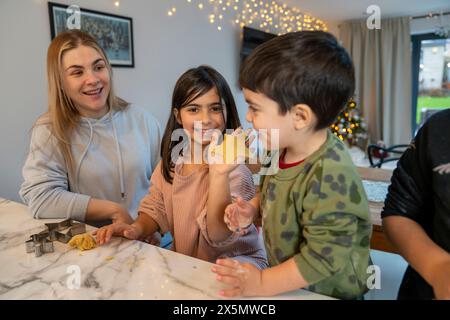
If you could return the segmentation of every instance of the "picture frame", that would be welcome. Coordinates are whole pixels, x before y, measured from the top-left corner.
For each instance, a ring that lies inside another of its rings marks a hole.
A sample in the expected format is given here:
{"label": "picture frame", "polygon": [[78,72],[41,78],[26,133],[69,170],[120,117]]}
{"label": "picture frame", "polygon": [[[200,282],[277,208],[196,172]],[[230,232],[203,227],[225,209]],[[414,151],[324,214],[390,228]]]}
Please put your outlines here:
{"label": "picture frame", "polygon": [[[50,22],[51,39],[61,32],[76,28],[91,34],[98,42],[105,52],[110,63],[114,67],[125,67],[134,68],[135,64],[134,57],[133,30],[133,22],[132,18],[108,13],[85,9],[75,6],[70,6],[52,2],[48,2],[48,6]],[[74,24],[74,18],[76,14],[78,24]]]}

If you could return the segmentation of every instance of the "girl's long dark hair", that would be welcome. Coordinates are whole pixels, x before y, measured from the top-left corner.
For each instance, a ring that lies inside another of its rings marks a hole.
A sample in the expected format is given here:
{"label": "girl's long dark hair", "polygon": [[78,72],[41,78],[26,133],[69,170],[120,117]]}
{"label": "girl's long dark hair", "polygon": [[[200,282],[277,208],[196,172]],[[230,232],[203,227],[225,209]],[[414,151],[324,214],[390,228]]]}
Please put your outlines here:
{"label": "girl's long dark hair", "polygon": [[225,129],[236,129],[240,126],[240,122],[235,102],[229,86],[223,76],[217,71],[209,66],[203,65],[196,68],[189,69],[177,80],[172,97],[172,107],[162,140],[161,153],[162,164],[161,168],[164,179],[168,182],[172,184],[175,164],[172,160],[171,155],[175,146],[183,141],[171,141],[172,133],[177,129],[183,128],[177,121],[173,113],[173,108],[179,110],[188,105],[194,100],[203,95],[213,88],[216,88],[218,96],[225,105],[227,116]]}

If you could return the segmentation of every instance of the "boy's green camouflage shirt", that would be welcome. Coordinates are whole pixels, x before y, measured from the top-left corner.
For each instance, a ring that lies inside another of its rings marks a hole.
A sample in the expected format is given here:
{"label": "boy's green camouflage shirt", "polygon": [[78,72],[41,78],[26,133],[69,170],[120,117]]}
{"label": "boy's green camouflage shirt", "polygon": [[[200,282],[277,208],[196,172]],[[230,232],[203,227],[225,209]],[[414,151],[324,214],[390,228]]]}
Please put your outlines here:
{"label": "boy's green camouflage shirt", "polygon": [[261,176],[261,209],[263,220],[263,235],[270,265],[277,265],[291,258],[295,261],[300,272],[309,285],[308,290],[342,299],[358,299],[367,291],[366,280],[369,274],[367,269],[370,262],[370,252],[369,248],[372,230],[367,199],[360,177],[343,143],[329,131],[326,143],[299,165],[286,169],[280,169],[276,175],[268,176]]}

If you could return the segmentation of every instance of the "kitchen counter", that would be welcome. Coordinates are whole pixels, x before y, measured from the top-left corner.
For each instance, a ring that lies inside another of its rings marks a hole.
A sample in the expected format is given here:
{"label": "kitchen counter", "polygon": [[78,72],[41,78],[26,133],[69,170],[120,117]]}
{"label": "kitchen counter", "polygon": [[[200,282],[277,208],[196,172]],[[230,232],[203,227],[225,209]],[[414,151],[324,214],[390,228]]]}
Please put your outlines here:
{"label": "kitchen counter", "polygon": [[[62,221],[52,219],[38,220],[32,219],[27,207],[21,204],[0,198],[0,299],[169,299],[221,299],[218,293],[222,285],[215,280],[215,274],[210,271],[213,264],[141,242],[115,237],[110,243],[88,251],[80,251],[60,242],[54,241],[54,252],[35,257],[35,253],[26,253],[25,242],[33,234],[45,229],[45,223]],[[266,299],[326,300],[331,298],[304,290],[298,290]],[[95,230],[92,226],[87,226],[87,231]]]}

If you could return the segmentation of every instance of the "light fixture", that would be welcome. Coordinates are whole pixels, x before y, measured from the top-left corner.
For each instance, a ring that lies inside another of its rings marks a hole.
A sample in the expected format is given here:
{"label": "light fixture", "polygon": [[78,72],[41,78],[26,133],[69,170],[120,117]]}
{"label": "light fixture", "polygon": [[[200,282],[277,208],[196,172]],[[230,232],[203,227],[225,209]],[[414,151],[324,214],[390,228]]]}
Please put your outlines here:
{"label": "light fixture", "polygon": [[117,8],[118,7],[120,6],[120,2],[119,1],[115,1],[114,4]]}

